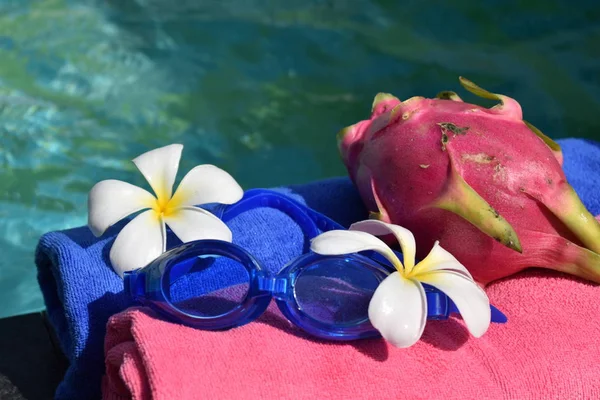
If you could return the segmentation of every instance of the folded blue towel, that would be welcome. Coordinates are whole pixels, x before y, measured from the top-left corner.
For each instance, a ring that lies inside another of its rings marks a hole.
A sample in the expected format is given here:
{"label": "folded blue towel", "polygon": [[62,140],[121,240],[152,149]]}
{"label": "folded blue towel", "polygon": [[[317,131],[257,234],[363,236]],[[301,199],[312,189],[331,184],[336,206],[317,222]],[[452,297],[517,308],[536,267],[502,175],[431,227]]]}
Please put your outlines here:
{"label": "folded blue towel", "polygon": [[[110,316],[132,305],[123,292],[123,281],[115,274],[110,266],[108,256],[111,243],[127,221],[123,221],[113,227],[99,239],[93,236],[87,227],[83,227],[45,234],[40,240],[36,253],[39,280],[50,321],[56,331],[61,346],[70,361],[70,366],[55,396],[61,399],[96,398],[100,396],[100,381],[104,371],[103,344],[106,324]],[[252,253],[264,267],[276,273],[289,261],[303,253],[304,235],[295,222],[282,212],[274,209],[259,208],[241,214],[227,223],[233,234],[233,241]],[[313,208],[347,227],[353,222],[367,218],[367,213],[355,189],[347,178],[335,178],[304,185],[276,189],[277,191]],[[168,249],[177,243],[177,238],[170,236],[167,242]]]}
{"label": "folded blue towel", "polygon": [[[39,281],[43,294],[50,320],[56,331],[63,350],[69,359],[71,364],[56,394],[57,398],[66,399],[96,398],[100,396],[100,381],[104,371],[103,344],[106,323],[109,317],[131,305],[123,293],[123,282],[108,265],[108,254],[111,242],[126,222],[122,222],[111,229],[100,239],[94,237],[86,227],[48,233],[41,238],[36,254]],[[228,224],[233,232],[234,242],[249,250],[267,269],[276,272],[291,259],[301,254],[304,238],[298,226],[286,215],[276,210],[262,208],[247,212],[231,220]],[[303,185],[276,189],[330,217],[346,227],[358,220],[365,219],[367,215],[356,190],[347,178],[336,178]],[[566,139],[560,141],[565,157],[564,169],[568,178],[590,211],[596,215],[600,212],[600,143],[577,139]],[[175,243],[172,236],[167,243],[169,247]]]}

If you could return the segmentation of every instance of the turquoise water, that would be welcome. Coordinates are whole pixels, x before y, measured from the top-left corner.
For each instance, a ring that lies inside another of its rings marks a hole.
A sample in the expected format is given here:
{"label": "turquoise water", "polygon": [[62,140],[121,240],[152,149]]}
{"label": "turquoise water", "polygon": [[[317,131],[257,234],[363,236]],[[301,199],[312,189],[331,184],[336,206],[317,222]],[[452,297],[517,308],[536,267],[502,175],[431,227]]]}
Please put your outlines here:
{"label": "turquoise water", "polygon": [[600,4],[572,1],[451,1],[422,1],[190,0],[79,0],[0,0],[0,250],[0,317],[33,311],[44,307],[34,274],[33,252],[39,236],[48,231],[86,224],[86,193],[99,179],[116,178],[143,186],[144,182],[129,160],[149,149],[177,142],[185,145],[180,174],[201,163],[213,163],[231,172],[245,188],[303,182],[345,173],[335,146],[335,133],[341,128],[367,116],[373,96],[379,91],[388,91],[404,99],[416,95],[434,96],[440,90],[460,90],[457,77],[462,74],[492,91],[507,93],[521,102],[527,119],[553,138],[572,136],[600,139]]}

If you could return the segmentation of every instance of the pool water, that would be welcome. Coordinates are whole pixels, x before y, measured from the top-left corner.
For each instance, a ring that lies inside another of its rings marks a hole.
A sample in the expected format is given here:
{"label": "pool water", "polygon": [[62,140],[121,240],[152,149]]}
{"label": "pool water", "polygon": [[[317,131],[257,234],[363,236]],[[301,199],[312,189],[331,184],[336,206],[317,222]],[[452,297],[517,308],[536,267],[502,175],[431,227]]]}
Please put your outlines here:
{"label": "pool water", "polygon": [[433,96],[441,90],[461,91],[457,79],[460,74],[495,92],[505,93],[520,100],[527,119],[553,138],[572,136],[600,139],[600,2],[566,1],[487,1],[305,0],[0,0],[0,250],[0,318],[43,308],[32,253],[42,233],[86,224],[87,192],[98,180],[114,178],[145,186],[143,179],[129,160],[150,149],[173,143],[185,144],[180,173],[202,163],[213,163],[229,171],[245,188],[298,183],[346,173],[336,151],[335,132],[367,116],[374,94],[383,90],[404,99],[416,95]]}

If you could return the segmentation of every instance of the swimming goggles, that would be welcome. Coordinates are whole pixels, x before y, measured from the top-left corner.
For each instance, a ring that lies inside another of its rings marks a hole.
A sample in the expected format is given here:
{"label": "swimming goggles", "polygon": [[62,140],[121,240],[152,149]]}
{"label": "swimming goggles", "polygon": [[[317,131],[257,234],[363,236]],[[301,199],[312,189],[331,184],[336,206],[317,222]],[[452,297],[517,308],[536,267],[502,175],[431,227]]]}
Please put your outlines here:
{"label": "swimming goggles", "polygon": [[[137,302],[150,307],[168,320],[205,330],[223,330],[243,325],[256,319],[264,313],[273,297],[284,316],[291,322],[310,334],[320,338],[335,340],[349,340],[381,336],[368,319],[368,305],[379,283],[395,270],[385,258],[372,251],[336,256],[324,256],[310,252],[310,240],[324,231],[344,228],[336,222],[308,207],[274,191],[256,189],[247,191],[240,201],[234,204],[217,208],[215,214],[226,222],[246,211],[261,207],[278,209],[286,214],[298,224],[305,236],[304,254],[291,261],[277,274],[270,273],[247,251],[236,244],[217,240],[202,240],[186,243],[167,251],[145,267],[124,273],[125,292]],[[445,320],[453,313],[460,313],[448,296],[431,286],[423,285],[427,296],[428,319]],[[506,323],[504,314],[491,305],[491,322]]]}

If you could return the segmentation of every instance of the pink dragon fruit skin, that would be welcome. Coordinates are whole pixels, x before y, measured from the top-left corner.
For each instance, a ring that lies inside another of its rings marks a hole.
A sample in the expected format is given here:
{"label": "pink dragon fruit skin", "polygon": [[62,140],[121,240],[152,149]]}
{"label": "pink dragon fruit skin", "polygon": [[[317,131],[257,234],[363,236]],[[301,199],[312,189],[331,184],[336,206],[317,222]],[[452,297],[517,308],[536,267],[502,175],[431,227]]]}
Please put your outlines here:
{"label": "pink dragon fruit skin", "polygon": [[476,95],[501,102],[490,109],[463,102],[454,92],[442,92],[434,99],[414,97],[402,102],[390,94],[378,94],[374,101],[371,119],[359,122],[338,133],[338,145],[349,174],[374,218],[404,226],[416,234],[418,257],[424,257],[436,240],[466,266],[478,282],[484,284],[511,275],[528,267],[541,267],[562,271],[600,283],[600,223],[589,213],[567,181],[562,168],[562,154],[558,145],[530,124],[522,120],[521,107],[514,99],[486,91],[464,78],[460,78],[462,85]]}

